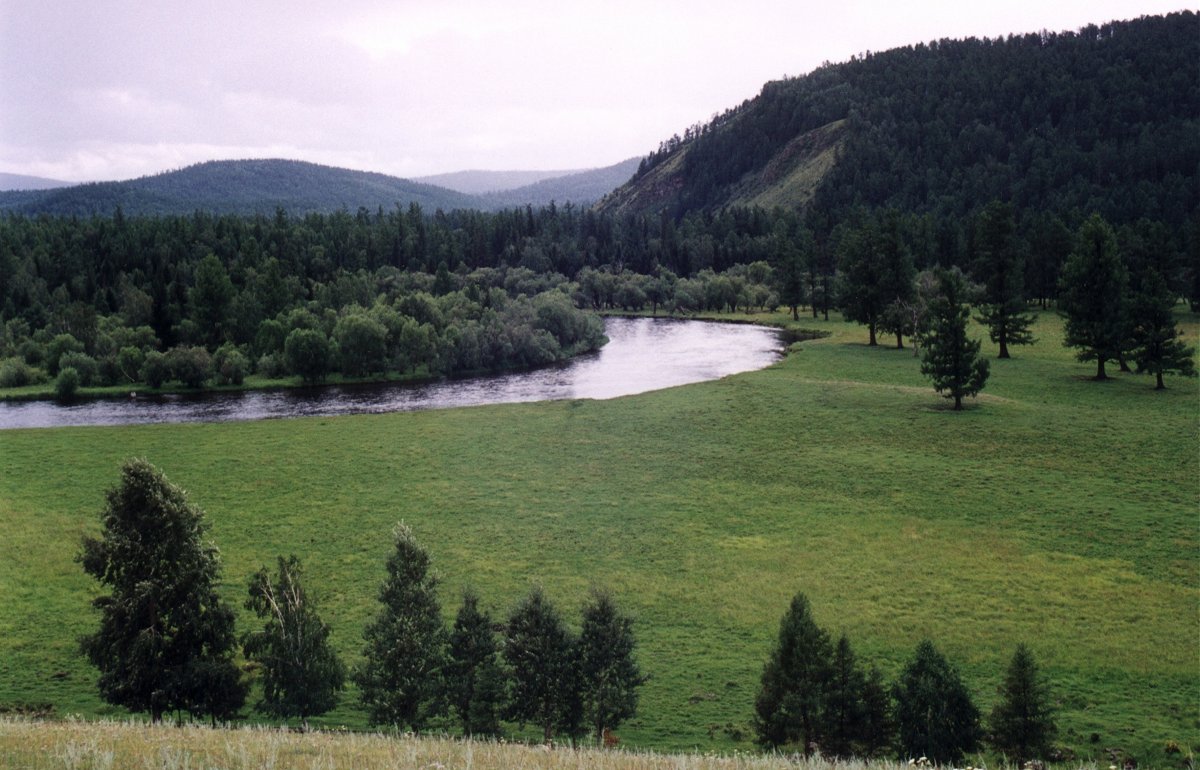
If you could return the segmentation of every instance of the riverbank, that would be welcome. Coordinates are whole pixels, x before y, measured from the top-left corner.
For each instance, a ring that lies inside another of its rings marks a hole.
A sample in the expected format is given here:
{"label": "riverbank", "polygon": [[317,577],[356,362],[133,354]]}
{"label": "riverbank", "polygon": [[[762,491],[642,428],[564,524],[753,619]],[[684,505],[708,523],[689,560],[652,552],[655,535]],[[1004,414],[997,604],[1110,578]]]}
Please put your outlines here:
{"label": "riverbank", "polygon": [[[336,650],[350,666],[360,661],[363,626],[374,615],[390,529],[401,518],[412,526],[442,579],[439,595],[449,623],[468,584],[495,617],[503,617],[536,582],[567,616],[574,616],[592,584],[604,584],[635,618],[639,663],[648,675],[636,718],[617,729],[624,745],[658,750],[751,751],[753,705],[764,661],[792,595],[805,591],[820,626],[849,636],[857,655],[893,679],[926,636],[953,662],[985,715],[1017,642],[1027,642],[1050,682],[1063,746],[1108,766],[1106,749],[1119,748],[1146,766],[1178,765],[1165,746],[1200,749],[1193,694],[1199,685],[1194,636],[1200,544],[1196,526],[1196,381],[1168,376],[1168,391],[1154,392],[1153,378],[1123,373],[1100,384],[1061,342],[1062,322],[1054,313],[1040,313],[1036,344],[993,364],[986,390],[957,414],[934,393],[910,350],[867,346],[865,329],[833,320],[801,323],[832,335],[806,343],[776,366],[720,380],[605,401],[571,400],[410,413],[245,422],[4,431],[0,436],[0,508],[6,521],[0,564],[0,702],[49,701],[57,714],[120,715],[102,702],[75,640],[94,627],[96,586],[74,562],[80,536],[97,532],[98,513],[124,459],[139,455],[156,464],[206,511],[224,562],[222,595],[240,609],[250,575],[282,553],[301,557]],[[366,726],[353,689],[320,724]],[[1187,344],[1197,342],[1195,317],[1184,325]]]}

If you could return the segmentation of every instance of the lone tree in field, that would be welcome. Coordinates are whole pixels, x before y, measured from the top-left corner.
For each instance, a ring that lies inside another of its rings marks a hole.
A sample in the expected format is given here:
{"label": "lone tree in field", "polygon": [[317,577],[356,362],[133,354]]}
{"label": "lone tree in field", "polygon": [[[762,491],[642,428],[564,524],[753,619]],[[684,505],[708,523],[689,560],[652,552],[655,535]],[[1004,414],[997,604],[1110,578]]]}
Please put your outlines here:
{"label": "lone tree in field", "polygon": [[815,624],[807,598],[800,592],[793,599],[781,621],[778,642],[764,667],[761,688],[755,704],[756,714],[755,725],[759,743],[774,748],[791,743],[800,744],[806,756],[811,754],[814,744],[819,744],[825,737],[826,696],[832,674],[830,641],[827,633]]}
{"label": "lone tree in field", "polygon": [[294,555],[285,560],[281,555],[278,560],[278,573],[274,576],[264,567],[251,578],[246,606],[265,621],[262,630],[245,636],[243,644],[247,658],[258,662],[263,668],[263,698],[255,705],[258,710],[277,718],[299,717],[306,725],[308,717],[325,713],[334,707],[345,680],[345,668],[328,643],[329,628],[317,615],[314,603],[301,584],[302,568]]}
{"label": "lone tree in field", "polygon": [[369,724],[405,726],[419,732],[430,717],[440,713],[446,635],[436,594],[437,579],[429,573],[429,556],[417,543],[410,528],[402,522],[393,531],[394,551],[386,562],[387,576],[378,593],[382,608],[379,615],[365,630],[365,662],[353,677],[360,689],[361,702],[367,708]]}
{"label": "lone tree in field", "polygon": [[1116,237],[1111,227],[1097,214],[1093,214],[1080,228],[1074,250],[1065,263],[1060,281],[1059,307],[1066,316],[1064,346],[1078,348],[1078,361],[1097,361],[1096,380],[1106,380],[1105,361],[1120,359],[1127,336],[1125,297],[1127,273],[1118,253]]}
{"label": "lone tree in field", "polygon": [[235,643],[233,612],[219,600],[216,588],[220,570],[219,551],[205,539],[207,528],[201,508],[187,501],[185,493],[169,482],[161,472],[145,460],[135,459],[123,464],[120,483],[107,493],[107,506],[101,515],[102,531],[100,539],[86,537],[78,559],[86,572],[111,589],[111,594],[96,598],[92,603],[101,613],[100,629],[80,640],[83,652],[100,671],[99,690],[105,701],[136,711],[149,712],[157,723],[165,712],[182,710],[226,719],[242,707],[247,691],[232,660]]}
{"label": "lone tree in field", "polygon": [[990,340],[999,345],[998,359],[1010,359],[1008,345],[1029,345],[1035,341],[1030,329],[1034,319],[1025,309],[1024,283],[1024,264],[1017,241],[1014,214],[1010,204],[993,201],[981,213],[977,224],[975,269],[977,277],[983,284],[983,294],[978,321],[988,327]]}
{"label": "lone tree in field", "polygon": [[1156,390],[1166,389],[1163,378],[1164,372],[1175,372],[1183,376],[1193,377],[1197,375],[1194,359],[1194,349],[1183,344],[1172,312],[1176,299],[1159,272],[1148,268],[1141,277],[1141,285],[1131,304],[1131,339],[1133,347],[1131,353],[1139,373],[1153,373],[1156,377]]}
{"label": "lone tree in field", "polygon": [[619,612],[608,592],[597,591],[583,608],[581,632],[578,647],[578,653],[584,713],[598,741],[602,741],[606,729],[613,729],[636,714],[638,699],[638,688],[648,680],[641,673],[633,655],[635,644],[630,617]]}
{"label": "lone tree in field", "polygon": [[478,608],[478,598],[471,590],[464,592],[463,602],[450,633],[446,680],[450,703],[455,709],[466,735],[493,736],[498,734],[500,713],[504,700],[504,676],[499,664],[497,646],[490,615]]}
{"label": "lone tree in field", "polygon": [[895,717],[902,756],[913,758],[924,756],[937,765],[956,762],[966,753],[978,749],[980,735],[979,714],[957,672],[929,641],[925,640],[918,645],[914,657],[905,668],[894,688]]}
{"label": "lone tree in field", "polygon": [[975,395],[983,388],[989,373],[989,363],[979,355],[980,343],[967,337],[968,310],[963,298],[964,286],[961,277],[955,272],[938,270],[940,295],[930,302],[928,313],[928,330],[925,335],[921,372],[932,379],[935,390],[948,398],[954,398],[954,410],[962,410],[962,397]]}
{"label": "lone tree in field", "polygon": [[1053,717],[1049,691],[1039,674],[1038,668],[1029,649],[1023,644],[1019,643],[999,690],[1001,699],[994,708],[990,717],[993,747],[1010,761],[1017,764],[1046,756],[1057,729]]}
{"label": "lone tree in field", "polygon": [[512,672],[511,689],[507,717],[522,724],[532,723],[542,728],[544,740],[548,742],[559,732],[572,736],[579,734],[583,716],[576,659],[576,642],[556,610],[539,589],[535,588],[519,605],[508,620],[504,656]]}

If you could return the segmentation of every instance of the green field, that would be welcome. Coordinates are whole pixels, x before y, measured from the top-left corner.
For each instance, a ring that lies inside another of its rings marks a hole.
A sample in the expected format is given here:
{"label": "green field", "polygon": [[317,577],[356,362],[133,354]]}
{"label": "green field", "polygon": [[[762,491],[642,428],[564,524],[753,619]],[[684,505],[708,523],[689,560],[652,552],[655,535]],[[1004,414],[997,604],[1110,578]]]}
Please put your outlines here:
{"label": "green field", "polygon": [[[958,665],[985,714],[1015,644],[1027,641],[1049,676],[1060,704],[1060,741],[1084,755],[1120,746],[1151,766],[1178,762],[1162,752],[1167,740],[1200,749],[1200,541],[1197,381],[1168,378],[1169,391],[1154,392],[1152,378],[1126,374],[1101,384],[1061,346],[1059,318],[1045,313],[1038,322],[1038,344],[995,362],[985,393],[956,414],[928,387],[910,351],[866,347],[863,328],[803,319],[799,325],[833,331],[831,338],[798,344],[784,362],[759,372],[612,401],[572,401],[399,414],[236,423],[3,431],[0,436],[0,702],[49,701],[59,713],[114,714],[95,694],[95,674],[76,652],[76,639],[96,623],[88,604],[97,589],[73,560],[82,535],[98,531],[98,513],[125,457],[148,457],[206,510],[225,563],[225,596],[240,609],[249,574],[281,553],[300,555],[341,654],[356,662],[396,520],[410,523],[441,573],[444,611],[452,619],[462,586],[473,585],[496,615],[504,615],[535,582],[573,619],[591,584],[608,586],[637,619],[640,661],[650,675],[637,720],[617,730],[626,746],[733,749],[732,732],[747,737],[758,678],[781,615],[795,591],[806,591],[822,626],[849,634],[860,656],[894,676],[922,637],[929,637]],[[363,725],[352,694],[326,724]],[[1188,315],[1188,341],[1196,342],[1198,323]]]}

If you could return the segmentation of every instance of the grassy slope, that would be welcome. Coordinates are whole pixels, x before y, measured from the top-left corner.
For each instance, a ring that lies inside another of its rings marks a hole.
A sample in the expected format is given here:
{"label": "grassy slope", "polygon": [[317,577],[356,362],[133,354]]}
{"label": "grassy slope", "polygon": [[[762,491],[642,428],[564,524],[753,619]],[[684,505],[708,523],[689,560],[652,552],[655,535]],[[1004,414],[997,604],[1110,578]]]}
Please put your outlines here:
{"label": "grassy slope", "polygon": [[[1155,393],[1150,379],[1128,375],[1100,384],[1059,345],[1059,320],[1046,314],[1039,323],[1040,344],[994,364],[992,379],[977,407],[955,415],[926,386],[909,351],[866,348],[861,328],[802,320],[834,331],[831,339],[805,343],[783,363],[760,372],[608,402],[577,401],[402,414],[205,425],[171,425],[0,432],[0,520],[0,701],[52,700],[60,712],[109,713],[94,694],[94,675],[75,652],[75,638],[95,623],[86,606],[95,589],[72,560],[82,534],[95,531],[104,489],[114,484],[121,459],[138,454],[159,465],[207,511],[226,562],[227,597],[239,605],[249,573],[281,552],[301,555],[342,654],[356,661],[396,519],[412,524],[443,575],[445,612],[452,617],[460,587],[472,583],[501,615],[536,581],[573,616],[590,583],[608,584],[637,616],[641,662],[651,676],[637,721],[619,731],[626,743],[663,748],[730,746],[724,727],[747,729],[760,667],[790,596],[803,589],[827,629],[848,632],[860,654],[895,675],[919,639],[928,635],[959,665],[985,713],[1015,643],[1029,642],[1061,696],[1063,741],[1082,751],[1122,745],[1145,761],[1160,761],[1166,739],[1198,745],[1197,565],[1197,383],[1172,379],[1168,392]],[[362,717],[348,704],[329,720],[359,725]]]}

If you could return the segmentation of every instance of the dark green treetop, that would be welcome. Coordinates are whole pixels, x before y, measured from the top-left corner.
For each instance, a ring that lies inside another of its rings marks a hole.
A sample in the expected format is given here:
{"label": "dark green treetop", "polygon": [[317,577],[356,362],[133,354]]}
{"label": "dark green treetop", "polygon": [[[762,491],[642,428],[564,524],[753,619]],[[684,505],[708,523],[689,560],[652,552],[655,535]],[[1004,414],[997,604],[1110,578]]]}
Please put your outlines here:
{"label": "dark green treetop", "polygon": [[1050,749],[1050,743],[1056,731],[1049,691],[1027,646],[1022,643],[1018,645],[998,691],[1001,698],[992,711],[990,718],[993,747],[1010,761],[1019,764],[1029,760],[1045,757]]}
{"label": "dark green treetop", "polygon": [[961,410],[963,396],[975,396],[983,387],[989,372],[988,362],[979,355],[980,343],[967,337],[968,310],[963,297],[965,289],[961,276],[954,271],[939,270],[937,274],[940,290],[939,295],[930,302],[928,310],[928,326],[924,339],[921,372],[932,379],[935,390],[954,400],[954,410]]}
{"label": "dark green treetop", "polygon": [[100,538],[85,537],[79,559],[85,571],[112,591],[92,601],[102,615],[99,630],[81,639],[82,651],[100,671],[99,692],[107,702],[136,711],[148,711],[157,723],[166,711],[182,710],[224,718],[239,710],[247,691],[232,660],[235,643],[233,611],[220,601],[217,590],[220,572],[219,550],[207,540],[203,510],[188,501],[185,494],[145,459],[133,459],[122,465],[120,483],[107,493]]}
{"label": "dark green treetop", "polygon": [[387,575],[379,591],[380,613],[365,629],[365,661],[354,677],[371,724],[405,726],[417,731],[424,727],[430,717],[440,713],[446,637],[436,593],[437,578],[429,572],[430,559],[407,525],[401,523],[393,530],[394,548],[386,563]]}
{"label": "dark green treetop", "polygon": [[623,721],[635,716],[638,702],[638,689],[647,679],[641,672],[634,658],[635,641],[632,628],[633,619],[618,610],[610,594],[597,590],[583,608],[581,632],[578,647],[580,674],[584,713],[598,741],[602,740],[605,729],[615,728]]}
{"label": "dark green treetop", "polygon": [[924,757],[936,764],[952,763],[978,748],[980,736],[979,713],[957,672],[928,639],[917,646],[913,659],[908,663],[894,687],[895,716],[901,754],[910,758]]}
{"label": "dark green treetop", "polygon": [[507,717],[523,724],[532,723],[542,728],[544,740],[550,741],[558,732],[573,736],[579,733],[583,718],[576,654],[576,641],[556,610],[539,588],[534,588],[508,618],[504,656],[512,672],[510,699],[506,713]]}
{"label": "dark green treetop", "polygon": [[756,713],[755,726],[759,742],[765,746],[776,747],[791,743],[799,743],[807,756],[824,738],[824,721],[826,709],[826,695],[831,675],[831,644],[827,633],[815,624],[807,598],[798,592],[781,620],[778,641],[764,667],[761,688],[755,704]]}

